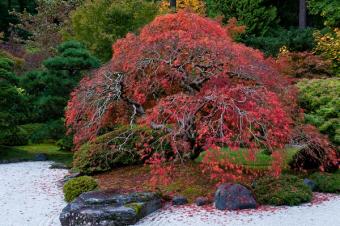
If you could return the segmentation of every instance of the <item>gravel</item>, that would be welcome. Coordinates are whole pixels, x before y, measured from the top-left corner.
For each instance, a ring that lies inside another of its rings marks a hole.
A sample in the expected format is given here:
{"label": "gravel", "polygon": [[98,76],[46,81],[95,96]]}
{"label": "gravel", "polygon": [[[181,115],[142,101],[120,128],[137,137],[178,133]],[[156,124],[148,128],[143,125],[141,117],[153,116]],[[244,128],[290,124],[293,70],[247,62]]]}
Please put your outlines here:
{"label": "gravel", "polygon": [[327,194],[314,193],[314,199],[312,203],[302,205],[293,207],[272,207],[264,206],[254,210],[228,211],[221,211],[211,207],[198,207],[194,205],[181,207],[167,207],[148,216],[141,221],[136,225],[143,226],[223,226],[306,226],[340,226],[340,196],[338,196]]}
{"label": "gravel", "polygon": [[60,226],[59,217],[61,211],[66,205],[63,199],[62,189],[57,185],[57,181],[63,178],[68,172],[66,169],[48,169],[52,162],[23,162],[21,163],[0,164],[0,225],[7,226]]}
{"label": "gravel", "polygon": [[[223,211],[217,210],[210,205],[199,207],[195,205],[175,206],[168,206],[148,216],[140,221],[137,225],[142,226],[226,226],[303,226],[340,226],[340,196],[327,194],[314,193],[314,198],[312,203],[294,207],[273,207],[263,206],[254,210],[230,211]],[[66,204],[63,199],[62,189],[56,183],[67,174],[67,170],[63,169],[48,169],[52,162],[25,162],[21,163],[0,164],[0,226],[60,226],[58,216]]]}

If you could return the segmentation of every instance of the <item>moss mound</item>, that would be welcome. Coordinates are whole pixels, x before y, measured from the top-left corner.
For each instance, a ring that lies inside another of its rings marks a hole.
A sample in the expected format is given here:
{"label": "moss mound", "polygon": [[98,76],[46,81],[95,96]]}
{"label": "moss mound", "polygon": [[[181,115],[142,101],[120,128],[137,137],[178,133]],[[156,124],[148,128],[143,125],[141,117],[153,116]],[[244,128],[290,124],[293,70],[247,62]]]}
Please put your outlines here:
{"label": "moss mound", "polygon": [[82,176],[80,177],[74,178],[65,183],[64,187],[63,188],[64,195],[67,202],[70,202],[77,198],[77,197],[83,193],[94,190],[95,189],[98,187],[97,182],[92,177],[86,176]]}
{"label": "moss mound", "polygon": [[298,178],[298,177],[286,175],[282,175],[281,177],[277,178],[268,177],[259,179],[256,183],[254,191],[257,200],[259,204],[280,205],[287,205],[292,206],[311,201],[312,197],[312,192],[309,187],[308,187],[302,182],[304,181]]}
{"label": "moss mound", "polygon": [[337,171],[339,172],[333,174],[327,173],[320,173],[320,172],[312,174],[310,177],[316,184],[317,186],[317,190],[321,192],[334,193],[340,193],[340,171]]}
{"label": "moss mound", "polygon": [[166,142],[160,143],[158,138],[160,137],[161,133],[157,131],[154,131],[146,127],[136,126],[132,128],[128,126],[122,126],[113,131],[98,137],[95,140],[82,145],[80,149],[75,153],[73,165],[76,170],[85,174],[91,174],[108,171],[118,166],[131,165],[141,163],[148,158],[148,155],[144,155],[142,160],[140,154],[143,144],[147,144],[150,149],[149,156],[155,151],[164,148],[168,145]]}

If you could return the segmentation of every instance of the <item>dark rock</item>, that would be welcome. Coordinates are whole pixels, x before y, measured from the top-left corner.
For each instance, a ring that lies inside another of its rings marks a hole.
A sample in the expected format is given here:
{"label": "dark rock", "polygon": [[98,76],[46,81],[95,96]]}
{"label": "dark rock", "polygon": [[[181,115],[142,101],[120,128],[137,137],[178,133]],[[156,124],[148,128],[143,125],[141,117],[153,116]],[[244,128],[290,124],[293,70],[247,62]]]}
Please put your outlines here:
{"label": "dark rock", "polygon": [[186,199],[184,196],[175,196],[172,200],[172,204],[175,205],[183,205],[188,203],[187,197]]}
{"label": "dark rock", "polygon": [[215,207],[220,210],[226,210],[224,209],[230,210],[247,209],[251,209],[256,208],[256,202],[251,192],[245,187],[239,184],[235,184],[228,183],[220,185],[215,193]]}
{"label": "dark rock", "polygon": [[312,191],[315,191],[317,189],[317,185],[313,180],[306,178],[305,178],[303,182],[303,183],[309,187]]}
{"label": "dark rock", "polygon": [[40,153],[38,154],[36,154],[34,158],[35,161],[47,161],[48,158],[46,154]]}
{"label": "dark rock", "polygon": [[56,162],[53,162],[50,166],[49,168],[52,169],[69,169],[69,167],[68,167],[64,164]]}
{"label": "dark rock", "polygon": [[195,202],[197,206],[202,206],[208,204],[208,199],[204,197],[198,197]]}
{"label": "dark rock", "polygon": [[258,182],[254,181],[251,183],[251,187],[254,189],[256,187],[257,183]]}
{"label": "dark rock", "polygon": [[126,225],[131,225],[136,223],[140,219],[160,208],[161,208],[161,198],[156,194],[147,192],[126,194],[118,194],[114,192],[108,192],[92,191],[81,195],[74,201],[70,203],[65,207],[60,215],[60,221],[63,226],[72,226],[95,225],[107,226]]}

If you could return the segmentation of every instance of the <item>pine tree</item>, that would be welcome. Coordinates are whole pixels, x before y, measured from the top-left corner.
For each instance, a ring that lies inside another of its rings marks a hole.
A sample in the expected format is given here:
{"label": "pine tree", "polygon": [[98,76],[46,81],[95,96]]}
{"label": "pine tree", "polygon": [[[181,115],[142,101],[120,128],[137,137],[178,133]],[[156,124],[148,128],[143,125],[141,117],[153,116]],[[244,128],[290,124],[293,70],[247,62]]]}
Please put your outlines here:
{"label": "pine tree", "polygon": [[18,141],[17,133],[19,132],[17,125],[24,118],[25,106],[25,97],[21,89],[16,87],[18,80],[16,76],[13,71],[14,62],[10,59],[4,56],[0,55],[0,144],[11,145],[14,141]]}

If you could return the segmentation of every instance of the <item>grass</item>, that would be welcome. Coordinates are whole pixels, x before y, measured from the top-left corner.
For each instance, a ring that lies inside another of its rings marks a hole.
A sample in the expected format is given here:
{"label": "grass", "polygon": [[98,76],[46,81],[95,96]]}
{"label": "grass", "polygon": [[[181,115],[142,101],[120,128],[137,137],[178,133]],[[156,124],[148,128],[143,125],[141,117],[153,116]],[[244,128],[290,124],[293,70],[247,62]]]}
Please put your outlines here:
{"label": "grass", "polygon": [[30,144],[30,145],[11,147],[0,146],[0,160],[17,161],[24,160],[28,161],[30,160],[34,160],[36,154],[42,153],[47,155],[48,159],[48,160],[62,163],[69,167],[72,166],[72,159],[73,153],[65,151],[60,151],[58,146],[57,146],[53,144]]}
{"label": "grass", "polygon": [[[249,151],[248,149],[241,149],[233,151],[228,148],[223,148],[221,158],[226,158],[226,157],[232,161],[232,162],[237,164],[246,166],[250,168],[250,169],[254,169],[261,170],[268,169],[269,166],[271,166],[272,158],[271,156],[267,154],[264,150],[260,150],[256,152],[254,161],[247,158]],[[293,148],[288,148],[283,151],[284,166],[288,166],[288,162],[291,160],[294,155],[298,150],[299,149]],[[205,153],[203,152],[196,160],[196,162],[201,162],[204,157]]]}

